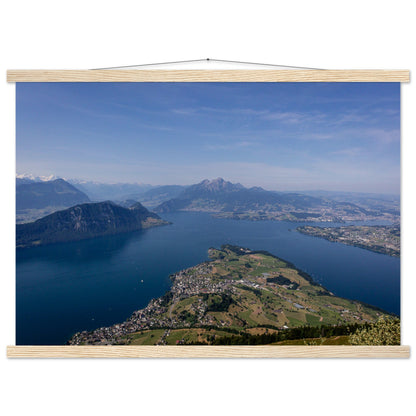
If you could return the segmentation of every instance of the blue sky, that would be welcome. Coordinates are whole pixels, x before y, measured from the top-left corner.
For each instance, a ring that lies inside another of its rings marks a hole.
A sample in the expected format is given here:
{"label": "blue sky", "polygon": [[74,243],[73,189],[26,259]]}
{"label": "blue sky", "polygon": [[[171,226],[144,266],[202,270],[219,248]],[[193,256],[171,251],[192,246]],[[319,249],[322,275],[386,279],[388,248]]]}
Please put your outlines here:
{"label": "blue sky", "polygon": [[400,193],[400,83],[390,83],[17,83],[16,132],[17,172],[110,182],[136,182],[153,184],[188,184],[219,177],[249,186],[256,185],[275,190],[308,190],[317,189],[364,192]]}

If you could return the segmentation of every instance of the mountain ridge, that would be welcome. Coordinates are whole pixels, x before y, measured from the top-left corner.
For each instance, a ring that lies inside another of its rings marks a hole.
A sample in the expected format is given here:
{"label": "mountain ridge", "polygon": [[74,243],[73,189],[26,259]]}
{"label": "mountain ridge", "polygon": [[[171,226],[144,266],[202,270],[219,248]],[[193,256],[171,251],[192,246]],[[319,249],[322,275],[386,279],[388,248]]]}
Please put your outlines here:
{"label": "mountain ridge", "polygon": [[90,200],[88,196],[84,193],[63,179],[53,179],[55,180],[36,182],[34,181],[21,184],[16,187],[16,210],[19,211],[29,209],[40,209],[48,207],[69,207],[77,204],[89,202]]}
{"label": "mountain ridge", "polygon": [[21,248],[63,242],[82,240],[96,237],[140,230],[154,226],[168,224],[156,214],[149,211],[138,202],[130,208],[124,208],[110,201],[104,202],[80,204],[67,209],[55,212],[33,222],[29,223],[16,225],[16,247]]}
{"label": "mountain ridge", "polygon": [[264,220],[309,221],[317,221],[321,222],[334,221],[341,222],[351,220],[378,219],[382,216],[386,217],[389,213],[383,213],[373,210],[368,210],[352,203],[336,201],[326,198],[291,192],[268,191],[260,187],[247,188],[238,183],[234,184],[220,178],[211,181],[206,179],[196,184],[189,186],[176,197],[162,203],[153,210],[159,213],[165,213],[177,211],[201,211],[210,212],[216,216],[235,219]]}
{"label": "mountain ridge", "polygon": [[151,185],[143,183],[125,183],[121,182],[111,183],[106,183],[94,181],[72,179],[68,179],[69,183],[81,190],[88,195],[91,200],[98,202],[108,200],[118,200],[129,199],[130,195],[140,195],[155,187]]}

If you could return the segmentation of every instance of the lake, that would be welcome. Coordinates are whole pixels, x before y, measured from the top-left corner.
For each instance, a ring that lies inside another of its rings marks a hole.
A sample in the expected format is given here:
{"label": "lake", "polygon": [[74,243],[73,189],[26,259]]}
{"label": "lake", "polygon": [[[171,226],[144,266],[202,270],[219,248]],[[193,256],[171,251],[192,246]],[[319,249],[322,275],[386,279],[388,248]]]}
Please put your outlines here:
{"label": "lake", "polygon": [[[197,264],[208,259],[207,253],[208,247],[219,247],[223,244],[234,244],[257,250],[265,250],[294,264],[311,275],[317,281],[338,296],[359,300],[379,307],[393,313],[400,314],[400,259],[362,249],[301,234],[295,231],[296,226],[315,223],[297,223],[266,221],[257,222],[216,219],[205,213],[180,212],[162,215],[173,224],[138,232],[75,242],[18,250],[16,257],[16,345],[62,345],[77,331],[90,330],[124,321],[135,310],[145,307],[151,299],[163,295],[170,287],[169,274]],[[337,226],[346,224],[324,223],[325,226]]]}

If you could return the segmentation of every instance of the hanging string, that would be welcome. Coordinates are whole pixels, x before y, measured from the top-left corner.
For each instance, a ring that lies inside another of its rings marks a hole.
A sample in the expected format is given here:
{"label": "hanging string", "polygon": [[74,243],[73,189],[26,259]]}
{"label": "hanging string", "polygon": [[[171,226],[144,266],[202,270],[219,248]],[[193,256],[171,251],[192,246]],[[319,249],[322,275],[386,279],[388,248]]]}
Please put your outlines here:
{"label": "hanging string", "polygon": [[230,60],[214,59],[208,58],[203,59],[186,60],[178,61],[162,62],[156,63],[152,63],[132,65],[112,67],[99,68],[95,68],[91,70],[103,70],[122,69],[140,67],[149,66],[166,65],[181,64],[185,63],[208,62],[235,63],[233,64],[244,64],[262,66],[290,68],[302,69],[313,70],[324,70],[321,68],[316,68],[299,66],[295,66],[275,64],[264,63],[250,62]]}

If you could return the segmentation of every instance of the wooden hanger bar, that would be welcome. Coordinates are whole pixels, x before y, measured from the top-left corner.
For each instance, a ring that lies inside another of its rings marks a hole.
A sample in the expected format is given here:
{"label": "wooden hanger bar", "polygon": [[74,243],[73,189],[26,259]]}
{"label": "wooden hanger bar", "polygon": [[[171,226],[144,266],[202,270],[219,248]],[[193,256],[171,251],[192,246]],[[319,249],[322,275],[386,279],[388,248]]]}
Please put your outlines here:
{"label": "wooden hanger bar", "polygon": [[7,82],[410,82],[410,70],[7,70]]}
{"label": "wooden hanger bar", "polygon": [[100,346],[7,346],[7,354],[8,358],[225,358],[356,358],[410,358],[410,346],[277,346],[268,345],[260,346]]}

